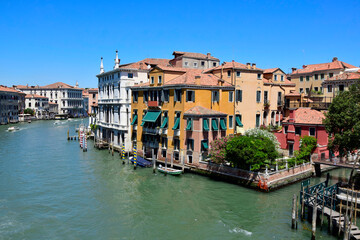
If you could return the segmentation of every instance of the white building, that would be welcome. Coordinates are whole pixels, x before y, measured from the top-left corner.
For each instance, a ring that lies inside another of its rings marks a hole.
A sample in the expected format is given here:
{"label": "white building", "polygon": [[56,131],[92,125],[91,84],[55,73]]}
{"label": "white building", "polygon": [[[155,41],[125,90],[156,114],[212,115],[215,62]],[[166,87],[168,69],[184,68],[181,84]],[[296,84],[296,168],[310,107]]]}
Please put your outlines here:
{"label": "white building", "polygon": [[68,114],[75,117],[78,116],[83,116],[84,112],[83,103],[82,93],[82,89],[78,87],[77,83],[75,87],[61,82],[57,82],[52,84],[44,86],[23,86],[19,85],[15,87],[27,94],[36,94],[41,96],[48,97],[50,102],[58,104],[58,114]]}
{"label": "white building", "polygon": [[98,87],[99,91],[98,102],[98,114],[99,118],[97,123],[99,127],[96,134],[98,139],[102,140],[114,145],[115,148],[120,148],[124,143],[126,151],[131,151],[132,147],[131,142],[131,127],[130,123],[131,113],[131,97],[132,95],[130,87],[131,87],[137,84],[148,82],[148,75],[150,64],[158,64],[169,65],[169,59],[147,59],[137,62],[128,64],[120,65],[120,60],[118,57],[118,51],[116,51],[115,65],[113,70],[105,72],[103,65],[103,58],[101,58],[100,74],[96,76],[98,79]]}
{"label": "white building", "polygon": [[38,119],[49,119],[49,101],[48,97],[41,96],[36,94],[27,94],[25,97],[25,108],[29,108],[35,111],[35,117]]}

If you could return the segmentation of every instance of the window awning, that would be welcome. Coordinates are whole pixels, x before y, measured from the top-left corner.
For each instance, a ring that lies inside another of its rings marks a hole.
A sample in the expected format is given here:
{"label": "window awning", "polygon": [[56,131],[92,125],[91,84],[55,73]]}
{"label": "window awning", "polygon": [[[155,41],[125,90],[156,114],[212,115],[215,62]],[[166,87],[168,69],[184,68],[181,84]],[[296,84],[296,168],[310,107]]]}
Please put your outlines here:
{"label": "window awning", "polygon": [[145,122],[146,121],[142,121],[141,125],[139,126],[144,126]]}
{"label": "window awning", "polygon": [[220,124],[221,130],[227,130],[227,129],[225,121],[225,119],[223,118],[220,119]]}
{"label": "window awning", "polygon": [[202,142],[202,146],[204,149],[208,149],[208,145],[207,141],[202,141],[201,144]]}
{"label": "window awning", "polygon": [[174,125],[175,126],[171,129],[175,130],[178,130],[179,128],[180,118],[176,118]]}
{"label": "window awning", "polygon": [[218,131],[218,126],[217,119],[212,119],[212,130],[217,131]]}
{"label": "window awning", "polygon": [[209,128],[207,119],[203,119],[203,130],[205,131],[209,131]]}
{"label": "window awning", "polygon": [[163,122],[161,126],[161,128],[165,128],[167,126],[168,118],[169,117],[165,117],[163,120]]}
{"label": "window awning", "polygon": [[161,111],[150,111],[148,112],[147,112],[143,119],[143,122],[149,122],[153,123],[156,122],[156,121],[160,115],[161,113]]}
{"label": "window awning", "polygon": [[186,129],[187,131],[191,130],[192,126],[192,119],[188,119],[188,121]]}
{"label": "window awning", "polygon": [[243,127],[243,125],[240,119],[240,116],[236,116],[236,125],[240,127]]}
{"label": "window awning", "polygon": [[132,120],[131,125],[134,125],[137,120],[137,115],[133,115],[133,122]]}

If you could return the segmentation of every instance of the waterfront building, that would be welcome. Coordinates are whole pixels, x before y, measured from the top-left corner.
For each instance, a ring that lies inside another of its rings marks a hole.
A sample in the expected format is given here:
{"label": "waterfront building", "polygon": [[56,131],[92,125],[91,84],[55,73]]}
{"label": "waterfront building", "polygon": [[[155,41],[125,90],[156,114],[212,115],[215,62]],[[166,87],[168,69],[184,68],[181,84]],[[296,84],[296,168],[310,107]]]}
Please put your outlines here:
{"label": "waterfront building", "polygon": [[300,93],[304,92],[307,96],[322,97],[324,91],[322,84],[323,82],[340,74],[344,73],[345,70],[349,68],[355,68],[355,66],[338,60],[338,57],[333,57],[332,62],[317,64],[303,65],[303,68],[301,69],[292,68],[292,72],[290,75],[291,81],[296,84],[296,91]]}
{"label": "waterfront building", "polygon": [[23,112],[24,108],[25,100],[25,94],[15,89],[0,85],[0,124],[2,124],[15,123],[19,121],[19,114]]}
{"label": "waterfront building", "polygon": [[78,87],[77,83],[75,87],[68,84],[60,82],[55,83],[44,86],[29,86],[17,85],[16,88],[27,94],[36,94],[41,96],[48,97],[50,102],[58,104],[58,114],[67,114],[73,117],[82,116],[84,115],[82,93],[82,89]]}
{"label": "waterfront building", "polygon": [[174,50],[173,55],[174,56],[172,60],[170,60],[170,64],[175,67],[186,68],[202,69],[206,69],[219,66],[220,61],[219,59],[214,57],[209,53],[205,54],[199,53],[185,52],[175,51]]}
{"label": "waterfront building", "polygon": [[97,106],[98,100],[98,88],[87,88],[83,90],[84,106],[85,111],[89,114],[92,112],[92,108],[93,106]]}
{"label": "waterfront building", "polygon": [[282,124],[283,126],[281,132],[276,132],[274,133],[280,143],[280,147],[287,156],[293,156],[295,150],[299,150],[300,146],[300,138],[304,136],[314,136],[317,140],[317,146],[313,154],[317,154],[319,159],[329,159],[329,152],[327,148],[328,142],[328,135],[322,122],[325,117],[323,113],[319,111],[309,108],[299,108],[295,110],[290,110],[289,116],[283,120]]}
{"label": "waterfront building", "polygon": [[295,84],[291,83],[286,77],[286,74],[279,68],[274,68],[265,70],[257,68],[256,63],[250,64],[251,63],[244,64],[233,61],[231,62],[225,62],[219,66],[206,71],[206,73],[212,73],[235,87],[234,101],[233,102],[234,114],[239,121],[234,124],[236,124],[235,133],[243,134],[245,130],[256,127],[272,125],[280,125],[283,114],[284,96],[295,88]]}
{"label": "waterfront building", "polygon": [[116,51],[115,65],[113,70],[105,72],[103,65],[103,59],[101,58],[100,74],[97,75],[98,81],[99,96],[98,101],[98,119],[97,123],[99,127],[97,131],[97,139],[111,144],[116,148],[120,148],[124,143],[125,145],[126,151],[131,151],[131,129],[130,125],[131,111],[131,87],[137,84],[149,82],[148,75],[150,64],[158,64],[169,65],[169,59],[156,59],[148,58],[138,62],[120,65],[120,60],[118,57],[118,52]]}
{"label": "waterfront building", "polygon": [[58,104],[49,101],[48,103],[49,105],[49,117],[50,119],[54,119],[56,114],[58,113]]}
{"label": "waterfront building", "polygon": [[151,149],[156,154],[157,159],[169,159],[173,158],[175,162],[179,162],[182,155],[185,163],[196,165],[207,157],[210,144],[213,140],[230,134],[234,132],[235,122],[240,121],[234,114],[234,87],[229,83],[212,74],[205,74],[200,70],[171,67],[158,65],[153,67],[149,73],[150,82],[132,86],[132,100],[131,104],[132,114],[131,120],[133,145],[137,145],[138,150],[144,149],[147,156],[151,156]]}
{"label": "waterfront building", "polygon": [[33,110],[37,119],[49,119],[49,101],[48,97],[41,96],[36,94],[27,94],[25,97],[25,108],[28,108]]}
{"label": "waterfront building", "polygon": [[88,113],[89,105],[89,95],[87,91],[85,90],[84,89],[82,93],[83,99],[84,113],[85,111],[87,115],[89,112]]}
{"label": "waterfront building", "polygon": [[331,97],[335,97],[339,92],[346,91],[350,88],[351,85],[358,83],[360,83],[360,68],[350,68],[345,70],[342,74],[336,75],[324,81],[322,84],[324,91],[324,96],[329,98]]}

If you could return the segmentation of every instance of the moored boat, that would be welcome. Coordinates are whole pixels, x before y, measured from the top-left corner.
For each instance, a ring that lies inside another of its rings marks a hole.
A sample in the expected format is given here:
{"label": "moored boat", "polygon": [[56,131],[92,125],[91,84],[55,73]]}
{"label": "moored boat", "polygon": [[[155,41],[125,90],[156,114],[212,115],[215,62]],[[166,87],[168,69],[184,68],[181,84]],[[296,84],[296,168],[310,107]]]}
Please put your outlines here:
{"label": "moored boat", "polygon": [[[137,156],[136,162],[137,166],[144,167],[151,167],[152,165],[152,163],[139,156]],[[134,164],[134,158],[132,157],[130,157],[130,161]]]}
{"label": "moored boat", "polygon": [[163,167],[160,165],[159,164],[158,170],[159,172],[164,173],[171,175],[180,175],[182,172],[182,170],[179,170],[171,168],[167,168]]}

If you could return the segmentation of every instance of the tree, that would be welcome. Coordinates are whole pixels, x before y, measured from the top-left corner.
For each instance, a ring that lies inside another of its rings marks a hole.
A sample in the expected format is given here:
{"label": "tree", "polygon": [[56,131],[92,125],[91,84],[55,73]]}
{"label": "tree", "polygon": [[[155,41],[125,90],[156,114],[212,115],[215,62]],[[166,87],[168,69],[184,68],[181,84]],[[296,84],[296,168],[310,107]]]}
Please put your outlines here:
{"label": "tree", "polygon": [[326,117],[323,122],[326,130],[329,135],[329,140],[328,149],[334,152],[339,152],[340,156],[347,155],[348,152],[354,154],[357,149],[360,149],[360,85],[358,84],[350,86],[349,91],[340,92],[340,94],[334,98],[332,104],[329,106],[328,113],[325,114]]}
{"label": "tree", "polygon": [[28,108],[24,110],[24,114],[31,114],[33,117],[35,115],[35,111],[32,109]]}
{"label": "tree", "polygon": [[218,163],[224,163],[226,159],[226,149],[227,143],[231,140],[233,136],[225,136],[225,137],[212,141],[210,145],[211,145],[210,152],[210,157],[213,162]]}
{"label": "tree", "polygon": [[245,134],[247,136],[252,136],[256,138],[264,139],[266,138],[273,142],[278,150],[279,148],[280,150],[280,144],[277,139],[277,138],[274,134],[269,131],[264,129],[254,128],[246,131]]}
{"label": "tree", "polygon": [[296,159],[297,163],[309,162],[311,154],[313,153],[317,146],[317,140],[315,137],[309,136],[305,136],[300,139],[300,147],[299,151],[296,155]]}

